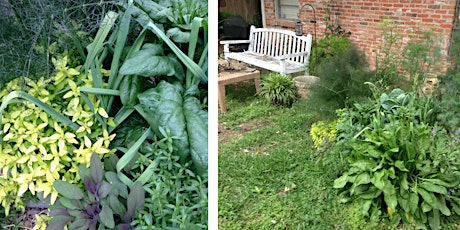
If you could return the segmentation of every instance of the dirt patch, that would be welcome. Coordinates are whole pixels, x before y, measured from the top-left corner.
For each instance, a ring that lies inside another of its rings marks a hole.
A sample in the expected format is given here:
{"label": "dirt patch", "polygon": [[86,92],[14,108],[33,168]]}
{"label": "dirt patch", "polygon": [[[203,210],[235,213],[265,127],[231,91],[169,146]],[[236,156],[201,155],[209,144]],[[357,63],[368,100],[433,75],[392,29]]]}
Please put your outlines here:
{"label": "dirt patch", "polygon": [[238,129],[233,129],[229,127],[227,127],[226,123],[222,121],[219,121],[218,126],[218,140],[219,144],[222,144],[230,142],[236,140],[234,139],[239,139],[245,134],[252,131],[271,125],[272,123],[267,121],[255,120],[251,120],[240,124]]}

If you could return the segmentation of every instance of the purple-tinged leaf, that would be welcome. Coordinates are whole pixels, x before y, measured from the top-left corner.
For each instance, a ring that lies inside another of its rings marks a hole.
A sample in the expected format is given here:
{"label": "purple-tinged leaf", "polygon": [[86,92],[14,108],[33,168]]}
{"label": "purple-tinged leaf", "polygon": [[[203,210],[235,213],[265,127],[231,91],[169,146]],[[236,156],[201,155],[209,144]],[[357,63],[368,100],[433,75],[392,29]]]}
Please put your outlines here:
{"label": "purple-tinged leaf", "polygon": [[53,184],[54,188],[56,189],[59,194],[67,198],[72,199],[81,199],[84,197],[84,193],[76,186],[65,181],[54,181]]}
{"label": "purple-tinged leaf", "polygon": [[84,183],[86,187],[86,188],[91,194],[95,195],[96,193],[96,186],[93,181],[90,177],[86,176],[84,179]]}
{"label": "purple-tinged leaf", "polygon": [[111,208],[107,205],[106,205],[102,207],[102,211],[99,214],[100,220],[107,228],[112,229],[115,227],[114,217],[113,216],[113,212]]}
{"label": "purple-tinged leaf", "polygon": [[102,163],[97,153],[93,153],[91,157],[90,164],[90,169],[92,177],[95,183],[98,184],[102,182],[103,172]]}
{"label": "purple-tinged leaf", "polygon": [[145,196],[145,192],[140,182],[135,182],[131,188],[131,190],[128,196],[127,203],[127,213],[126,213],[128,217],[133,218],[136,210],[141,210],[144,208]]}
{"label": "purple-tinged leaf", "polygon": [[50,211],[49,215],[52,216],[64,215],[65,216],[69,215],[69,213],[66,209],[62,208],[58,208],[54,209],[50,210]]}
{"label": "purple-tinged leaf", "polygon": [[56,215],[58,216],[53,216],[49,222],[46,229],[49,230],[62,230],[67,224],[75,219],[75,217],[73,217],[62,215]]}
{"label": "purple-tinged leaf", "polygon": [[103,181],[101,186],[98,190],[98,194],[101,200],[102,199],[104,198],[107,197],[107,195],[111,192],[112,186],[111,184],[105,181]]}

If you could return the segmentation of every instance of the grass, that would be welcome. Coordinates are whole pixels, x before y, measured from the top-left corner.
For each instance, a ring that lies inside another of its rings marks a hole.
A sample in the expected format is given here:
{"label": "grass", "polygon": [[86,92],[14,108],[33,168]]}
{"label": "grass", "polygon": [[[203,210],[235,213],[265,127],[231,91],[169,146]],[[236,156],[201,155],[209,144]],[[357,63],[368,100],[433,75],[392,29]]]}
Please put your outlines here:
{"label": "grass", "polygon": [[[333,188],[333,181],[342,173],[344,165],[338,153],[326,152],[319,153],[314,147],[309,132],[311,125],[322,117],[315,108],[322,105],[315,105],[310,101],[298,101],[290,108],[270,106],[261,99],[256,96],[253,84],[227,85],[227,114],[219,114],[219,136],[218,197],[219,201],[218,216],[219,229],[229,230],[244,229],[416,229],[412,226],[403,224],[391,228],[386,220],[369,220],[361,215],[361,207],[352,203],[341,203],[338,195],[339,191]],[[445,221],[442,229],[459,229],[457,217]]]}
{"label": "grass", "polygon": [[[221,135],[231,135],[224,132],[231,132],[234,137],[240,134],[238,139],[229,137],[219,143],[219,229],[326,229],[341,228],[346,218],[347,212],[337,201],[337,191],[332,188],[333,181],[338,175],[333,168],[323,166],[318,160],[319,156],[312,147],[312,141],[309,135],[309,129],[311,125],[315,121],[313,113],[309,113],[309,106],[307,101],[299,101],[290,108],[268,106],[263,100],[256,97],[251,85],[240,84],[239,86],[227,86],[227,101],[228,114],[219,114],[219,121],[221,125]],[[242,129],[246,124],[252,124],[249,129]]]}

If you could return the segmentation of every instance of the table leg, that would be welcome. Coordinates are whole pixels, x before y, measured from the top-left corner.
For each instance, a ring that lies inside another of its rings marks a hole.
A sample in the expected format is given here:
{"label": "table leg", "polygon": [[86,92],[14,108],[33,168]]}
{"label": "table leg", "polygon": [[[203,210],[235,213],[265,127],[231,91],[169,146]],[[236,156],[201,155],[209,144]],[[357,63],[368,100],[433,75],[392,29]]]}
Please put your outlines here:
{"label": "table leg", "polygon": [[225,85],[219,85],[218,92],[218,99],[221,112],[222,113],[226,113],[226,101],[225,96],[226,94],[225,89]]}

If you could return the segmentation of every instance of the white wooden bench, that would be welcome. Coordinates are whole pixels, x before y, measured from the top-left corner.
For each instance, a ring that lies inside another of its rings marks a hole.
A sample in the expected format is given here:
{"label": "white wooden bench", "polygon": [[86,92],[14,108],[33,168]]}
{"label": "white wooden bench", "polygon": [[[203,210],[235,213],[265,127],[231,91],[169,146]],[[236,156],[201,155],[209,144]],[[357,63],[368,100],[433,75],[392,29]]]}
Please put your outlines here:
{"label": "white wooden bench", "polygon": [[[240,61],[265,69],[283,74],[290,74],[304,71],[306,76],[308,73],[309,59],[311,51],[312,39],[311,33],[305,36],[296,36],[295,32],[291,31],[273,28],[255,28],[255,26],[251,26],[249,40],[234,40],[220,41],[220,43],[224,45],[224,51],[225,59],[234,59]],[[241,52],[230,52],[230,45],[236,45],[238,44],[249,44],[248,50]]]}

